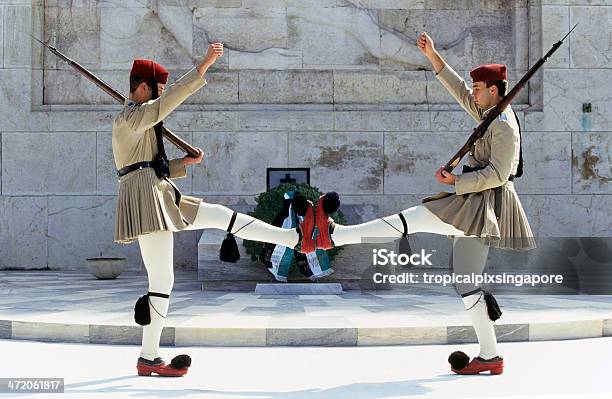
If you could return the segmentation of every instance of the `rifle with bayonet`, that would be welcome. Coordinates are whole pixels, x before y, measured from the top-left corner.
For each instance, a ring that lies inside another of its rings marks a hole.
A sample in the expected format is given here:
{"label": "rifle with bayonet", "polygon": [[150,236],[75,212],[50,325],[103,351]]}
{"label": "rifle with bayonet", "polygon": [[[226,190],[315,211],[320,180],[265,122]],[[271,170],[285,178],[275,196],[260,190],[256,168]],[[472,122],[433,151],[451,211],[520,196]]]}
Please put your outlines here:
{"label": "rifle with bayonet", "polygon": [[561,45],[563,42],[577,26],[577,23],[561,40],[554,44],[550,50],[532,66],[516,85],[502,99],[489,113],[481,123],[475,128],[467,141],[461,148],[444,167],[444,171],[451,172],[459,164],[462,158],[466,155],[477,140],[483,136],[490,125],[503,111],[511,102],[534,74]]}
{"label": "rifle with bayonet", "polygon": [[[54,54],[66,62],[78,72],[86,78],[91,81],[117,101],[123,104],[127,98],[113,88],[108,84],[78,63],[69,58],[54,47],[32,36],[37,41],[49,49]],[[197,149],[169,130],[164,126],[162,126],[162,132],[164,137],[173,144],[185,152],[191,157],[196,158],[200,155]]]}

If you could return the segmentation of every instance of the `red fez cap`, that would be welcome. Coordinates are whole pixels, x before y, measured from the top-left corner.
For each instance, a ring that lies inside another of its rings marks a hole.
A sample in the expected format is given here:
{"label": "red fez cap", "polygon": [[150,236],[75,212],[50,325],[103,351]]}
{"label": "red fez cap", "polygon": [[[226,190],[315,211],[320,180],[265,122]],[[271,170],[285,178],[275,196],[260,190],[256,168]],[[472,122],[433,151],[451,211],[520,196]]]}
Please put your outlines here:
{"label": "red fez cap", "polygon": [[167,82],[169,73],[163,66],[157,63],[150,60],[142,59],[135,59],[129,76],[136,76],[147,79],[154,79],[157,83],[166,84]]}
{"label": "red fez cap", "polygon": [[507,80],[507,69],[506,65],[502,64],[485,64],[487,65],[482,65],[472,70],[470,73],[473,82],[482,81],[488,81]]}

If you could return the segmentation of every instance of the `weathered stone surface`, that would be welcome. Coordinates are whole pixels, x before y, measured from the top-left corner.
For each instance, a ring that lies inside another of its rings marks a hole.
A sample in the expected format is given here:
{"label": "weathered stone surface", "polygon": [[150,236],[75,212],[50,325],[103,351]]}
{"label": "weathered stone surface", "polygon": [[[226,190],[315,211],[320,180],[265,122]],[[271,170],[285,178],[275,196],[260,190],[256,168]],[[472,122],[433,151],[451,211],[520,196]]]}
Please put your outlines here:
{"label": "weathered stone surface", "polygon": [[612,208],[612,198],[607,195],[521,195],[520,197],[531,226],[536,235],[556,237],[610,237],[612,229],[612,221],[609,216]]}
{"label": "weathered stone surface", "polygon": [[72,111],[54,112],[42,113],[44,112],[33,113],[30,115],[38,115],[36,114],[48,115],[48,130],[54,132],[75,132],[73,131],[88,132],[104,131],[111,132],[113,121],[117,114],[121,109],[120,105],[115,106],[106,106],[112,110],[106,111]]}
{"label": "weathered stone surface", "polygon": [[610,28],[612,25],[612,7],[605,7],[593,6],[591,7],[570,7],[569,16],[571,26],[578,23],[581,28],[580,35],[571,35],[569,39],[571,52],[571,67],[576,68],[601,68],[612,69],[612,47],[610,41]]}
{"label": "weathered stone surface", "polygon": [[517,192],[521,194],[572,194],[571,181],[572,175],[570,166],[572,146],[570,133],[560,132],[556,133],[540,134],[536,133],[522,134],[523,143],[522,147],[524,160],[524,175],[514,181]]}
{"label": "weathered stone surface", "polygon": [[2,163],[3,194],[64,193],[90,193],[95,192],[96,173],[95,169],[95,133],[74,132],[72,133],[3,133],[3,156]]}
{"label": "weathered stone surface", "polygon": [[[602,87],[612,87],[612,74],[603,69],[591,69],[586,75],[583,69],[544,69],[544,101],[545,105],[544,112],[527,113],[526,118],[526,130],[537,131],[570,131],[574,132],[597,131],[608,131],[612,121],[612,94],[607,90],[601,90]],[[583,112],[583,104],[591,104],[592,112]]]}
{"label": "weathered stone surface", "polygon": [[211,111],[183,112],[173,112],[164,122],[173,132],[190,131],[234,131],[238,129],[239,116],[237,112],[227,111]]}
{"label": "weathered stone surface", "polygon": [[[475,6],[468,9],[456,7],[449,9],[445,7],[422,10],[381,10],[378,15],[382,33],[381,42],[384,48],[386,39],[400,36],[406,45],[400,49],[408,54],[411,59],[421,59],[420,63],[428,63],[414,45],[417,32],[427,31],[433,39],[449,64],[459,69],[468,69],[478,64],[489,63],[494,59],[498,62],[508,64],[511,70],[516,68],[511,40],[505,39],[511,37],[512,29],[512,11],[508,9],[483,9]],[[492,25],[496,26],[497,35],[492,38],[488,27]],[[465,21],[469,21],[468,27]]]}
{"label": "weathered stone surface", "polygon": [[572,134],[572,161],[573,173],[572,192],[576,194],[612,194],[612,136],[609,132],[597,133],[590,133],[576,132]]}
{"label": "weathered stone surface", "polygon": [[53,342],[64,342],[85,343],[89,343],[89,326],[85,324],[65,324],[57,323],[31,322],[13,321],[12,326],[12,339],[19,339],[35,340]]}
{"label": "weathered stone surface", "polygon": [[333,99],[333,77],[331,72],[289,71],[248,71],[240,73],[240,86],[239,95],[241,103],[331,103]]}
{"label": "weathered stone surface", "polygon": [[4,320],[0,321],[0,338],[3,339],[11,339],[12,335],[12,322],[9,320]]}
{"label": "weathered stone surface", "polygon": [[447,343],[447,332],[445,327],[405,327],[401,328],[358,328],[358,346],[379,345],[397,345],[428,344],[433,345]]}
{"label": "weathered stone surface", "polygon": [[185,102],[185,104],[234,104],[238,103],[239,95],[239,77],[237,72],[232,72],[228,73],[222,72],[210,72],[205,75],[207,84],[188,98]]}
{"label": "weathered stone surface", "polygon": [[[367,12],[348,7],[338,8],[323,8],[318,1],[315,5],[311,2],[299,2],[294,6],[287,7],[287,11],[290,48],[302,51],[303,55],[303,63],[305,68],[338,68],[342,69],[357,65],[361,68],[369,68],[378,66],[378,59],[381,55],[380,44],[380,31],[376,23]],[[335,40],[329,40],[332,36]]]}
{"label": "weathered stone surface", "polygon": [[601,320],[591,320],[593,321],[567,322],[557,322],[535,323],[529,325],[529,341],[554,340],[585,338],[592,338],[601,337],[602,335],[603,324]]}
{"label": "weathered stone surface", "polygon": [[334,111],[335,121],[334,131],[350,131],[354,132],[367,131],[424,131],[430,129],[430,117],[428,112],[422,111],[371,111],[365,110],[361,111],[356,110],[352,111]]}
{"label": "weathered stone surface", "polygon": [[334,116],[332,112],[318,111],[292,111],[274,110],[272,111],[243,111],[238,114],[238,129],[242,131],[297,131],[325,131],[333,129],[334,120]]}
{"label": "weathered stone surface", "polygon": [[183,67],[191,66],[195,61],[191,53],[191,49],[185,47],[187,39],[181,34],[178,38],[174,33],[184,28],[176,25],[181,23],[184,17],[172,25],[167,25],[167,20],[153,9],[146,7],[106,7],[100,9],[100,51],[101,67],[105,69],[119,69],[130,70],[133,58],[144,58],[153,59],[168,68]]}
{"label": "weathered stone surface", "polygon": [[603,6],[612,6],[612,2],[609,0],[539,0],[542,5],[570,5],[574,6],[581,5],[586,6],[584,5]]}
{"label": "weathered stone surface", "polygon": [[343,194],[369,194],[382,193],[383,187],[383,171],[382,158],[383,146],[381,133],[365,133],[358,135],[347,133],[311,133],[305,134],[291,133],[289,139],[289,147],[288,151],[289,165],[293,167],[309,167],[311,171],[311,184],[317,186],[323,192],[333,190]]}
{"label": "weathered stone surface", "polygon": [[[116,197],[111,196],[103,197],[59,197],[49,197],[48,254],[49,267],[56,269],[79,269],[83,271],[87,271],[86,259],[96,257],[127,257],[126,251],[127,247],[113,242],[114,220]],[[134,262],[127,261],[127,266],[133,266]],[[138,255],[133,250],[131,255]]]}
{"label": "weathered stone surface", "polygon": [[382,73],[364,72],[334,72],[334,102],[339,103],[426,103],[426,81],[423,72],[401,72],[380,74]]}
{"label": "weathered stone surface", "polygon": [[[40,39],[48,42],[53,45],[60,51],[87,68],[99,68],[101,63],[100,43],[101,39],[100,9],[91,2],[81,7],[75,7],[70,4],[62,6],[56,6],[46,5],[44,15],[44,31],[45,37]],[[66,64],[50,51],[44,51],[44,64],[46,69],[67,68]]]}
{"label": "weathered stone surface", "polygon": [[30,94],[31,86],[31,71],[22,68],[20,69],[0,69],[0,104],[2,104],[0,111],[2,122],[0,129],[4,132],[11,131],[46,131],[49,127],[49,119],[48,114],[39,112],[28,112],[31,108],[31,98]]}
{"label": "weathered stone surface", "polygon": [[229,69],[236,70],[261,69],[281,70],[294,69],[301,69],[303,65],[302,60],[302,51],[290,50],[279,48],[271,48],[256,52],[248,52],[231,50],[227,50],[227,56]]}
{"label": "weathered stone surface", "polygon": [[[565,6],[542,6],[542,20],[543,28],[542,32],[543,38],[543,47],[548,49],[555,43],[561,39],[570,29],[569,23],[570,15],[569,7]],[[556,67],[565,68],[569,68],[570,58],[570,45],[564,45],[555,52],[554,56],[549,59],[546,64],[547,69]],[[565,44],[571,44],[569,42]]]}
{"label": "weathered stone surface", "polygon": [[[116,202],[116,196],[83,196],[75,197],[57,196],[49,198],[48,259],[50,268],[86,270],[86,259],[92,257],[125,257],[127,269],[140,270],[143,266],[138,243],[127,245],[118,244],[113,242]],[[187,231],[174,234],[174,262],[175,268],[195,269],[197,262],[197,251],[196,247],[199,231]]]}
{"label": "weathered stone surface", "polygon": [[12,5],[4,7],[4,16],[2,25],[4,32],[3,49],[3,62],[4,68],[26,68],[31,66],[31,47],[32,39],[25,33],[31,30],[31,6],[27,5]]}
{"label": "weathered stone surface", "polygon": [[[111,96],[99,88],[92,82],[72,69],[50,70],[44,70],[44,104],[68,105],[89,104],[120,104]],[[90,71],[125,96],[128,96],[129,90],[129,71],[114,71],[92,70]]]}
{"label": "weathered stone surface", "polygon": [[288,165],[287,158],[287,133],[262,132],[254,133],[233,133],[209,132],[209,133],[194,133],[194,145],[203,149],[206,155],[202,165],[193,167],[194,185],[194,192],[199,193],[232,194],[256,194],[266,189],[266,167],[284,167]]}
{"label": "weathered stone surface", "polygon": [[337,6],[347,6],[354,5],[370,9],[423,9],[425,6],[425,0],[337,0]]}
{"label": "weathered stone surface", "polygon": [[461,109],[460,111],[431,111],[430,114],[432,131],[444,133],[447,132],[461,132],[462,141],[461,146],[468,139],[470,133],[479,123],[468,113]]}
{"label": "weathered stone surface", "polygon": [[446,191],[448,187],[443,186],[435,181],[434,174],[437,169],[446,162],[465,140],[460,133],[437,133],[425,132],[419,133],[411,132],[409,133],[385,133],[384,146],[385,158],[384,193],[389,194],[421,194],[425,195],[433,192]]}
{"label": "weathered stone surface", "polygon": [[98,194],[117,195],[118,189],[118,178],[112,148],[112,134],[109,130],[108,132],[96,132],[96,190]]}
{"label": "weathered stone surface", "polygon": [[4,67],[4,15],[4,7],[0,7],[0,66]]}
{"label": "weathered stone surface", "polygon": [[0,268],[42,268],[47,267],[47,220],[48,206],[46,197],[5,197],[0,197],[0,244]]}
{"label": "weathered stone surface", "polygon": [[232,8],[195,8],[193,16],[193,24],[203,33],[202,38],[208,41],[221,40],[229,50],[244,52],[259,52],[268,48],[287,48],[287,25],[286,10],[282,8],[260,8],[254,9]]}
{"label": "weathered stone surface", "polygon": [[339,328],[319,329],[297,328],[293,329],[287,328],[268,328],[266,331],[266,346],[273,346],[353,346],[357,345],[357,328]]}

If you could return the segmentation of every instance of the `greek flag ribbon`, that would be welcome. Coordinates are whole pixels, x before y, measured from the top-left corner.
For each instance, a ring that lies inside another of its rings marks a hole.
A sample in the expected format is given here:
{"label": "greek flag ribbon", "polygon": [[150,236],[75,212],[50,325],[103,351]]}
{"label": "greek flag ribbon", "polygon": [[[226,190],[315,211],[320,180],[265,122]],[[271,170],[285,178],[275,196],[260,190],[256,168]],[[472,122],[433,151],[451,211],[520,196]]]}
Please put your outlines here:
{"label": "greek flag ribbon", "polygon": [[[277,281],[286,282],[293,265],[293,259],[296,259],[296,264],[301,273],[313,281],[332,274],[334,271],[330,266],[329,258],[325,250],[317,250],[314,252],[306,255],[286,246],[271,244],[266,244],[260,257],[260,261],[266,265],[271,273]],[[281,212],[277,217],[274,224],[278,225],[281,219],[282,221],[281,228],[286,229],[296,228],[299,224],[302,218],[295,213],[291,205],[291,200],[294,196],[294,192],[288,192],[284,194],[285,203]]]}

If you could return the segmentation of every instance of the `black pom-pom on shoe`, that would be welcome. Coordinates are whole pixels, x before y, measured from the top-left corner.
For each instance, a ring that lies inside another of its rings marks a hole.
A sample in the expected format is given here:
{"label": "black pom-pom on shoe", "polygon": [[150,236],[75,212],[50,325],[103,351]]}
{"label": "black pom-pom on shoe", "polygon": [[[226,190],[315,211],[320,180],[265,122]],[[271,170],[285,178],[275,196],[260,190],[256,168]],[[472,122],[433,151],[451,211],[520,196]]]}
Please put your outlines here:
{"label": "black pom-pom on shoe", "polygon": [[340,201],[339,196],[337,192],[327,192],[323,197],[323,209],[326,214],[331,214],[335,212],[339,209],[340,205]]}
{"label": "black pom-pom on shoe", "polygon": [[305,216],[307,211],[308,207],[307,199],[304,196],[300,195],[296,195],[292,200],[292,205],[293,209],[297,215],[301,216]]}
{"label": "black pom-pom on shoe", "polygon": [[448,361],[453,369],[458,370],[460,370],[464,368],[469,364],[470,358],[468,355],[461,351],[455,351],[449,356]]}
{"label": "black pom-pom on shoe", "polygon": [[171,360],[171,365],[173,368],[180,369],[186,368],[190,367],[191,363],[191,357],[185,354],[180,354],[182,355],[178,355]]}

